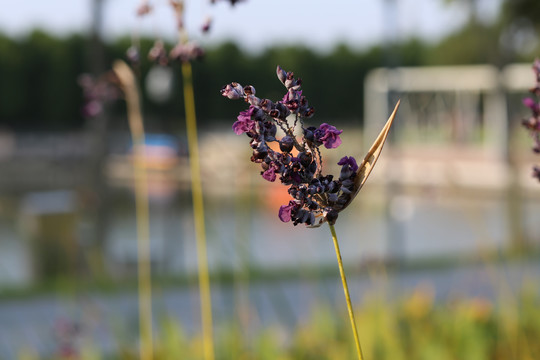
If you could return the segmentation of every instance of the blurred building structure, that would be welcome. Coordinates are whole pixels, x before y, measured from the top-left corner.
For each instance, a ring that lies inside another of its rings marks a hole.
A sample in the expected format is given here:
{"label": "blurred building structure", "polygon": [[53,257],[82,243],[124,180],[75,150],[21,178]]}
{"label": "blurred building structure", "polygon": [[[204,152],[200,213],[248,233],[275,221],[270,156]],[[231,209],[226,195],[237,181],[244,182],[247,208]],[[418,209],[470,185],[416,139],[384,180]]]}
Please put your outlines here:
{"label": "blurred building structure", "polygon": [[[439,192],[447,192],[455,196],[460,193],[467,197],[479,197],[494,196],[503,198],[507,208],[503,221],[507,222],[506,235],[519,249],[527,239],[533,236],[523,234],[525,197],[538,199],[537,189],[539,185],[531,175],[535,158],[530,149],[531,141],[526,139],[527,133],[520,125],[528,110],[521,103],[521,98],[526,96],[534,81],[531,65],[513,64],[500,70],[490,65],[402,68],[381,68],[373,70],[366,78],[365,87],[364,139],[366,143],[375,137],[394,104],[389,103],[400,97],[401,103],[388,152],[381,160],[372,180],[389,184],[389,197],[393,198],[407,189],[437,188]],[[396,191],[395,184],[401,188]]]}
{"label": "blurred building structure", "polygon": [[[424,175],[419,168],[408,178],[407,173],[399,174],[400,182],[420,182],[438,178],[434,185],[446,185],[475,186],[485,188],[506,186],[510,180],[510,162],[519,161],[524,168],[519,170],[520,184],[526,188],[535,187],[536,183],[530,176],[529,165],[535,159],[529,155],[517,160],[514,153],[524,150],[527,143],[520,141],[528,135],[520,127],[521,119],[527,115],[527,109],[521,105],[521,97],[526,95],[534,80],[531,65],[516,65],[507,66],[501,71],[490,65],[442,67],[381,69],[374,70],[367,76],[365,87],[364,139],[366,143],[375,137],[389,110],[394,104],[389,104],[388,93],[395,92],[401,103],[394,131],[394,146],[398,146],[403,152],[412,151],[420,152],[430,158],[444,151],[454,160],[473,160],[475,156],[485,157],[479,159],[486,167],[490,162],[493,168],[487,173],[476,167],[474,172],[453,167],[450,176]],[[446,171],[453,164],[446,163]],[[387,156],[383,161],[390,160]]]}

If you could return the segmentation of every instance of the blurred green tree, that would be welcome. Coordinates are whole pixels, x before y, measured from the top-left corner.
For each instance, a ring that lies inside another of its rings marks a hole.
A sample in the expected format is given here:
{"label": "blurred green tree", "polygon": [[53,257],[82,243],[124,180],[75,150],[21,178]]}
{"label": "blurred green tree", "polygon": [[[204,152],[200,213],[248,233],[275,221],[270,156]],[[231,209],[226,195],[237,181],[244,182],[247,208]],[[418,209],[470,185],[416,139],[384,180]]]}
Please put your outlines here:
{"label": "blurred green tree", "polygon": [[[231,41],[207,48],[207,57],[193,66],[197,109],[202,126],[219,122],[223,115],[233,113],[238,104],[225,101],[219,96],[219,89],[234,79],[242,83],[250,81],[257,87],[260,96],[274,98],[282,93],[282,89],[268,75],[278,64],[305,80],[305,89],[320,119],[330,119],[339,126],[339,121],[353,121],[361,125],[363,110],[363,80],[371,69],[386,65],[385,48],[383,44],[359,50],[340,43],[326,53],[316,52],[302,45],[273,46],[257,54],[247,52]],[[75,35],[59,38],[38,30],[22,38],[10,38],[0,33],[0,127],[18,130],[65,130],[82,128],[85,123],[80,111],[83,99],[76,78],[83,72],[92,72],[91,35]],[[538,52],[540,25],[536,20],[540,14],[540,3],[536,0],[502,0],[499,15],[491,22],[481,21],[478,0],[442,0],[446,3],[461,2],[469,8],[469,19],[465,25],[435,44],[413,38],[391,46],[399,66],[413,66],[492,63],[501,66],[514,61],[529,61]],[[140,69],[143,106],[150,131],[166,131],[179,129],[178,115],[183,113],[180,69],[173,68],[174,84],[171,99],[163,103],[155,103],[147,96],[143,81],[152,65],[142,60]],[[131,45],[131,37],[123,37],[103,45],[103,60],[106,68],[115,58],[125,58],[126,49]],[[152,47],[153,39],[142,38],[140,53],[144,54]],[[111,106],[110,116],[114,117],[124,113],[121,103]],[[125,122],[111,122],[112,127],[119,127]],[[222,119],[229,124],[231,119]]]}

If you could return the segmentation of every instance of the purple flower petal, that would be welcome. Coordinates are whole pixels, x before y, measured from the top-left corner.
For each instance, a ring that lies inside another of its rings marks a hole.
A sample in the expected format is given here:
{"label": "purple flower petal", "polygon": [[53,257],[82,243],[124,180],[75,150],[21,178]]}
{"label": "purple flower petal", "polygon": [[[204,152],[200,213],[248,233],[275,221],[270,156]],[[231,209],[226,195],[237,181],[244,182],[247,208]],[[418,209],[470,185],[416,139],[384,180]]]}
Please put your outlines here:
{"label": "purple flower petal", "polygon": [[333,126],[326,123],[322,123],[319,128],[316,132],[317,132],[316,137],[317,135],[319,141],[322,142],[327,149],[331,149],[336,148],[341,145],[342,141],[339,136],[344,130],[338,130]]}
{"label": "purple flower petal", "polygon": [[275,170],[276,170],[272,165],[271,167],[262,173],[262,177],[266,180],[272,182],[274,182],[276,179],[276,175]]}
{"label": "purple flower petal", "polygon": [[339,165],[345,166],[343,165],[348,165],[353,172],[355,172],[358,170],[358,166],[356,161],[354,157],[350,156],[352,157],[344,156],[346,157],[341,158],[337,165]]}
{"label": "purple flower petal", "polygon": [[288,222],[291,220],[291,216],[292,210],[296,205],[295,201],[290,201],[288,205],[283,205],[280,207],[278,216],[282,222]]}
{"label": "purple flower petal", "polygon": [[255,121],[252,120],[251,117],[254,111],[254,107],[250,106],[249,110],[242,111],[237,118],[238,120],[234,123],[232,127],[234,132],[238,135],[242,134],[243,133],[251,131],[255,126]]}

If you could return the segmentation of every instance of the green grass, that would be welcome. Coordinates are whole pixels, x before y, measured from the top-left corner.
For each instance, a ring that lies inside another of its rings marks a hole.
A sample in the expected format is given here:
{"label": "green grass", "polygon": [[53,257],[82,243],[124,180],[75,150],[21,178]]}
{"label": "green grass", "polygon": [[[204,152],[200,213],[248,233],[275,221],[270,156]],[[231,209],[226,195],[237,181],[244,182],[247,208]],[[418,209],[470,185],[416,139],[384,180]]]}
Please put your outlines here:
{"label": "green grass", "polygon": [[[525,287],[512,298],[504,295],[495,301],[478,297],[473,298],[455,297],[435,302],[433,290],[428,286],[423,286],[400,298],[390,298],[379,292],[373,292],[367,295],[363,303],[355,307],[364,356],[371,360],[506,360],[511,359],[524,360],[540,358],[540,312],[538,286]],[[221,360],[316,360],[355,359],[356,352],[352,341],[345,306],[337,312],[326,305],[318,305],[312,312],[307,321],[290,332],[278,327],[260,328],[256,330],[243,328],[238,321],[218,325],[215,335],[216,359]],[[178,321],[164,316],[157,323],[155,341],[155,360],[199,360],[203,358],[201,335],[188,336]],[[82,360],[126,360],[137,359],[137,344],[119,343],[115,354],[102,355],[89,342],[83,342],[80,351]],[[22,359],[40,359],[35,356]],[[25,349],[26,354],[31,354],[31,350]]]}

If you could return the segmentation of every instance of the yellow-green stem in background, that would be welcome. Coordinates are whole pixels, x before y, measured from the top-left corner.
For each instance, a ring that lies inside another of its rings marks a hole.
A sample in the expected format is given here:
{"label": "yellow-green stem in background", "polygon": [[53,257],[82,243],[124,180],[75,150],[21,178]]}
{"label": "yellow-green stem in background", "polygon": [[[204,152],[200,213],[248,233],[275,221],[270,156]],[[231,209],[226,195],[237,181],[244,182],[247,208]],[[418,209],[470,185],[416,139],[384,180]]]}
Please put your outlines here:
{"label": "yellow-green stem in background", "polygon": [[188,62],[182,62],[182,70],[186,119],[186,123],[190,165],[193,208],[195,225],[195,231],[197,250],[199,285],[200,291],[201,313],[204,353],[206,360],[214,360],[212,312],[206,241],[203,199],[201,179],[198,140],[195,107],[191,64]]}
{"label": "yellow-green stem in background", "polygon": [[346,300],[348,312],[351,324],[355,342],[357,352],[359,360],[363,359],[357,328],[354,315],[353,308],[351,302],[348,286],[345,274],[340,250],[334,226],[330,224],[329,225],[332,236],[337,258],[339,269],[343,287],[344,293]]}
{"label": "yellow-green stem in background", "polygon": [[143,121],[141,112],[138,88],[132,70],[122,61],[116,61],[113,68],[120,81],[125,97],[130,131],[132,138],[134,153],[134,170],[136,213],[138,268],[139,323],[140,331],[140,360],[153,360],[152,312],[151,288],[150,246],[148,190],[146,169],[144,165],[145,139]]}

